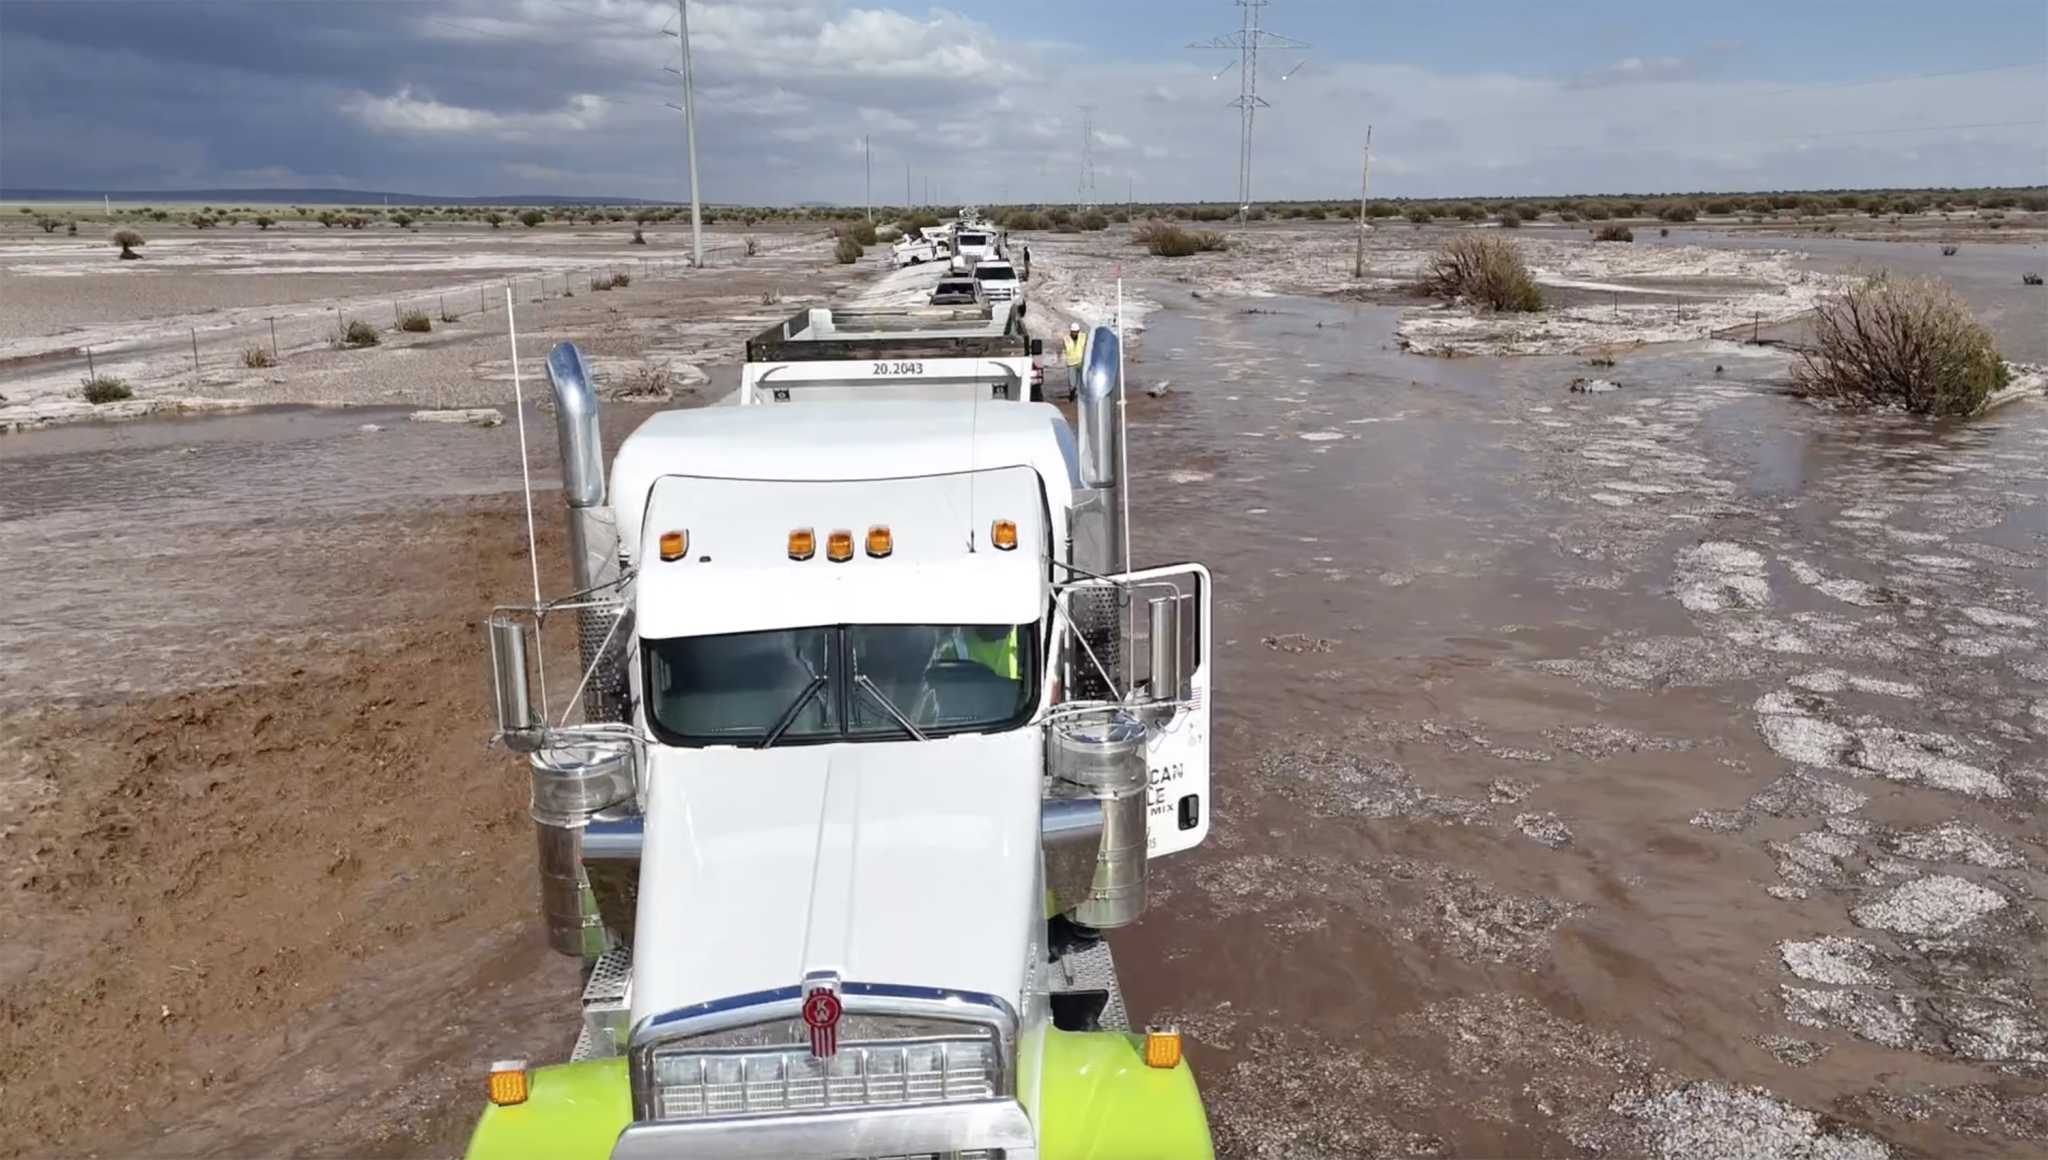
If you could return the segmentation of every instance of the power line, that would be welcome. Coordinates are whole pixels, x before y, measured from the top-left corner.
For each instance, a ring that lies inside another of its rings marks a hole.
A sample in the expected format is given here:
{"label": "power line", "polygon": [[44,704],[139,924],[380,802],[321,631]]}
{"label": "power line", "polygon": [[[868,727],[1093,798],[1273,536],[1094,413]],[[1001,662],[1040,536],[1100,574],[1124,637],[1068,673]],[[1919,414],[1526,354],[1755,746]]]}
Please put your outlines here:
{"label": "power line", "polygon": [[[1259,53],[1266,46],[1306,50],[1311,47],[1308,43],[1265,30],[1262,26],[1262,10],[1271,0],[1234,0],[1243,11],[1241,28],[1237,32],[1190,44],[1189,48],[1205,50],[1220,49],[1237,51],[1237,59],[1217,72],[1211,79],[1219,79],[1233,64],[1240,68],[1240,95],[1230,104],[1240,110],[1240,135],[1238,199],[1241,215],[1247,214],[1252,197],[1252,144],[1257,109],[1271,106],[1257,92]],[[1298,63],[1282,79],[1302,66]]]}
{"label": "power line", "polygon": [[1763,97],[1911,82],[1921,80],[1971,76],[2023,70],[2048,70],[2048,61],[2035,61],[2029,63],[1898,75],[1860,80],[1800,85],[1755,92],[1733,92],[1729,96],[1742,98]]}

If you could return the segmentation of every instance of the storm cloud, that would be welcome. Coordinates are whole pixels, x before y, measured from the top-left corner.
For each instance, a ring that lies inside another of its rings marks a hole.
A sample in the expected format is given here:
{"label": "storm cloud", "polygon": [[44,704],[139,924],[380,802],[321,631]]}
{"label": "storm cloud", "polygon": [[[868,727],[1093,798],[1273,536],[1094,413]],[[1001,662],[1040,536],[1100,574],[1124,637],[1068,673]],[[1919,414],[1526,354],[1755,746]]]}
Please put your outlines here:
{"label": "storm cloud", "polygon": [[[454,0],[437,4],[8,2],[0,5],[0,185],[89,188],[349,186],[441,195],[606,194],[670,199],[686,196],[678,59],[674,4],[647,0]],[[872,141],[875,199],[933,196],[968,201],[1074,199],[1083,137],[1080,103],[1095,105],[1092,151],[1099,199],[1229,198],[1236,179],[1235,83],[1169,35],[1109,51],[1003,31],[987,20],[943,9],[864,8],[805,0],[690,5],[704,193],[713,202],[862,201],[864,136]],[[1256,146],[1258,197],[1340,197],[1355,189],[1364,123],[1376,123],[1375,193],[1416,196],[2040,181],[2039,67],[1861,88],[1740,79],[1724,66],[1740,46],[1719,45],[1702,61],[1653,55],[1610,57],[1566,76],[1326,58],[1290,82],[1270,82]]]}

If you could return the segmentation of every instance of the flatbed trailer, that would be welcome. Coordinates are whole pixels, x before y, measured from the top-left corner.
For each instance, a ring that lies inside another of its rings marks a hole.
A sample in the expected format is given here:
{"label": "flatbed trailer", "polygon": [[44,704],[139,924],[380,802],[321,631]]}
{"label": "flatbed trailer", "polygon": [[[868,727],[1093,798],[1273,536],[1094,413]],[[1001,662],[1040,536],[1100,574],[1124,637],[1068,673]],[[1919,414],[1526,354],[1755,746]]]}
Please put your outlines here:
{"label": "flatbed trailer", "polygon": [[870,310],[818,307],[801,311],[761,332],[746,343],[739,401],[744,404],[875,398],[1028,401],[1038,396],[1038,373],[1033,359],[1042,353],[1042,342],[1026,334],[1021,314],[1010,303],[972,307],[919,307]]}

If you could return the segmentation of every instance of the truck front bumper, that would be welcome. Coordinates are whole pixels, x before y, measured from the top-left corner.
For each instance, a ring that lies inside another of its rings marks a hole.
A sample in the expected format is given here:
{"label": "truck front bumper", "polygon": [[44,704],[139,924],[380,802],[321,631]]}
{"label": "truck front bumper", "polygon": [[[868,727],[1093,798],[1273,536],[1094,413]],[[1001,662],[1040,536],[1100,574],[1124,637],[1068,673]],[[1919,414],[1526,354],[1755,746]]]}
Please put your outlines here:
{"label": "truck front bumper", "polygon": [[887,1109],[858,1108],[835,1112],[691,1122],[639,1122],[621,1132],[611,1152],[612,1160],[690,1160],[713,1157],[729,1160],[842,1160],[847,1157],[899,1156],[981,1150],[999,1151],[1005,1160],[1037,1160],[1036,1132],[1020,1103],[1008,1098],[961,1103]]}

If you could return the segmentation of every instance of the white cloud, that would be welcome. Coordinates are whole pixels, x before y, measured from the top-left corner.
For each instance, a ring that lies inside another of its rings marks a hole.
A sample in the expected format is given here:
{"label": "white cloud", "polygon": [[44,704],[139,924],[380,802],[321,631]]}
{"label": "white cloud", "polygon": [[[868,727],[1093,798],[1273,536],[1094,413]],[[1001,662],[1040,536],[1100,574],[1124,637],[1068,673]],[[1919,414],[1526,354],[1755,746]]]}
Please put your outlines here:
{"label": "white cloud", "polygon": [[416,96],[411,86],[403,86],[394,94],[382,97],[357,91],[342,101],[341,110],[370,128],[390,133],[428,135],[449,134],[482,134],[512,141],[546,133],[585,131],[603,122],[609,104],[603,96],[585,93],[571,95],[561,109],[538,113],[505,113],[446,104],[428,97]]}

